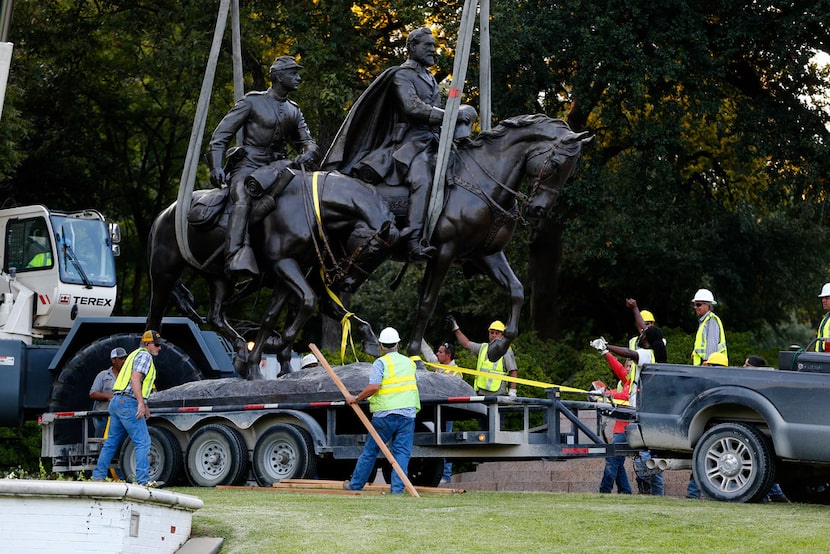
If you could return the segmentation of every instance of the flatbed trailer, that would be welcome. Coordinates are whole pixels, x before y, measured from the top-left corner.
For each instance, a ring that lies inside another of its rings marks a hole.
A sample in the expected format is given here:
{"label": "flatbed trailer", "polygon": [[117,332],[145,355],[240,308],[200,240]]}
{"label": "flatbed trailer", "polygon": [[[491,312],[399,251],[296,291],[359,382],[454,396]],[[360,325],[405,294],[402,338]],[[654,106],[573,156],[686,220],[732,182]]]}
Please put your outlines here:
{"label": "flatbed trailer", "polygon": [[[172,484],[180,481],[183,473],[193,486],[239,485],[254,480],[263,487],[290,478],[348,479],[369,435],[352,408],[342,400],[295,403],[152,408],[148,423],[151,439],[151,479]],[[608,410],[608,404],[560,399],[559,389],[549,389],[547,398],[471,397],[452,397],[424,400],[418,415],[409,475],[415,485],[434,486],[439,482],[444,461],[556,460],[634,454],[626,445],[608,444],[603,440],[598,416],[594,429],[579,418],[579,410]],[[39,420],[42,427],[42,456],[50,461],[54,472],[88,472],[94,468],[103,439],[90,438],[90,418],[107,414],[100,411],[44,413]],[[113,471],[129,480],[135,473],[133,444],[128,438],[122,443]],[[60,436],[81,436],[81,442],[60,445],[55,439]],[[78,432],[55,432],[61,426],[81,427]],[[443,431],[446,421],[454,421],[453,431]],[[378,461],[388,478],[391,469]],[[361,406],[368,412],[368,401]]]}

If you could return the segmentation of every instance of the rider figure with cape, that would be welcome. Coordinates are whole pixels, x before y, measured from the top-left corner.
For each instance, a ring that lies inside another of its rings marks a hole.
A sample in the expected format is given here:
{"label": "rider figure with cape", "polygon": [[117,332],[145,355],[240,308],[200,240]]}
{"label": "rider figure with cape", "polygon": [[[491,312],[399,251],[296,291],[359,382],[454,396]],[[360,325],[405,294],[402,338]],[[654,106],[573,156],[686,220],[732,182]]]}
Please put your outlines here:
{"label": "rider figure with cape", "polygon": [[324,161],[324,169],[337,170],[372,184],[384,183],[391,186],[406,185],[409,189],[409,202],[406,227],[401,235],[407,237],[409,261],[427,260],[436,252],[423,232],[444,110],[440,106],[440,95],[437,82],[428,68],[434,64],[436,53],[435,40],[429,28],[419,28],[409,33],[406,43],[408,58],[403,64],[388,69],[379,76],[356,101],[339,131]]}

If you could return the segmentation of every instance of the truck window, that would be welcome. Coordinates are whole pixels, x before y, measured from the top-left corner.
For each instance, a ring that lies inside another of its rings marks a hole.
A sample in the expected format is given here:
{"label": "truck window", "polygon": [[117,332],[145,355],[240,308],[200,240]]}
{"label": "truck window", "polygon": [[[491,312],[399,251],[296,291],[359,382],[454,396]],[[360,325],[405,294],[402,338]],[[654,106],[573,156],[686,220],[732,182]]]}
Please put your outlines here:
{"label": "truck window", "polygon": [[4,271],[9,272],[10,268],[15,268],[18,273],[23,272],[51,269],[54,264],[54,255],[46,223],[44,219],[40,217],[33,218],[12,220],[7,224],[5,242]]}
{"label": "truck window", "polygon": [[57,245],[57,260],[61,282],[97,286],[115,286],[115,264],[107,225],[100,218],[89,218],[69,217],[53,214],[51,218]]}

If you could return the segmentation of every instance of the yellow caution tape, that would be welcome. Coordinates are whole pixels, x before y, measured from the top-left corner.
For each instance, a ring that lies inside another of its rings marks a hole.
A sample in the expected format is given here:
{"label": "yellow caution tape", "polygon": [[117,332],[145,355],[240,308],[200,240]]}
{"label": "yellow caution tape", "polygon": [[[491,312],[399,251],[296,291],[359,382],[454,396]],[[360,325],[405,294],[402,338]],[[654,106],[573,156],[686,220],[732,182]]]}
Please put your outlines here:
{"label": "yellow caution tape", "polygon": [[[508,376],[497,376],[500,380],[517,383],[539,388],[557,388],[563,392],[567,392],[588,394],[590,391],[582,389],[538,381]],[[425,365],[443,370],[449,370],[471,375],[480,376],[492,377],[494,373],[485,372],[461,367],[429,362],[424,361]],[[627,400],[614,399],[614,404],[623,405],[631,405]]]}

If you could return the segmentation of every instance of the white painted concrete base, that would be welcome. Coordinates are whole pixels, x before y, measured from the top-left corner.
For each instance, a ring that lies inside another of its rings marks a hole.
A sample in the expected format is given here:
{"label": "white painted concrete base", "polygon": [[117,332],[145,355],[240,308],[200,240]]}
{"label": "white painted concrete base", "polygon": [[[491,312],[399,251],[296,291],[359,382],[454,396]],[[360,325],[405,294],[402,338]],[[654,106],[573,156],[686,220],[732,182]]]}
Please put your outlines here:
{"label": "white painted concrete base", "polygon": [[55,481],[0,479],[0,547],[4,552],[25,553],[120,553],[155,554],[176,552],[189,538],[193,512],[204,505],[201,499],[188,495],[123,483]]}

